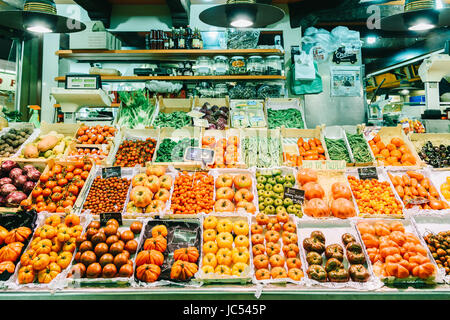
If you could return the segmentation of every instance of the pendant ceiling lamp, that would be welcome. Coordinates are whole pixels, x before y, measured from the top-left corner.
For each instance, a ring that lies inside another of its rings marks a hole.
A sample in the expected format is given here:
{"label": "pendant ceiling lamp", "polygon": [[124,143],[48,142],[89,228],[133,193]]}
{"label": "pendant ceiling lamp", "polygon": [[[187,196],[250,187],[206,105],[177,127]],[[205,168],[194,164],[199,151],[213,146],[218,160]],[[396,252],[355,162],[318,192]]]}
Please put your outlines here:
{"label": "pendant ceiling lamp", "polygon": [[87,27],[82,22],[62,16],[57,15],[57,11],[56,6],[53,0],[26,0],[24,6],[23,10],[10,10],[0,11],[0,26],[5,28],[23,32],[46,33],[70,33],[84,30]]}
{"label": "pendant ceiling lamp", "polygon": [[390,16],[381,19],[381,29],[388,31],[411,31],[422,32],[436,28],[447,27],[450,25],[450,8],[448,7],[438,9],[436,5],[436,0],[405,0],[404,11],[403,13]]}
{"label": "pendant ceiling lamp", "polygon": [[261,28],[274,23],[282,19],[285,14],[283,10],[277,7],[271,5],[258,3],[254,0],[227,0],[227,4],[211,7],[201,12],[199,17],[201,21],[209,25],[220,27],[225,27],[244,28],[248,27],[257,28]]}

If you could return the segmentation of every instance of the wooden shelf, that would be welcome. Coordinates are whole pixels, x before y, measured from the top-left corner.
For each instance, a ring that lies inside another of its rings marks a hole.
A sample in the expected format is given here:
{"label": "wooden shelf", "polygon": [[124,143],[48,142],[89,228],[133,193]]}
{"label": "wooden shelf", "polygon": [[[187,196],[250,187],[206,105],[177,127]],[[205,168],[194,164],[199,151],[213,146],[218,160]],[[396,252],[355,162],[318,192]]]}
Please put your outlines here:
{"label": "wooden shelf", "polygon": [[[287,78],[285,76],[273,75],[229,75],[219,76],[212,75],[208,76],[101,76],[102,81],[107,82],[115,82],[138,81],[163,80],[170,81],[190,81],[201,80],[222,81],[245,80],[284,80]],[[55,80],[61,82],[65,81],[65,76],[60,77],[56,77]]]}
{"label": "wooden shelf", "polygon": [[60,50],[55,53],[61,58],[74,59],[80,61],[118,61],[141,60],[158,60],[163,61],[184,60],[188,57],[193,59],[199,56],[207,56],[224,55],[228,56],[237,55],[260,55],[264,56],[271,55],[284,55],[284,52],[277,49],[236,49],[214,50],[130,50],[101,50],[88,49],[84,50]]}
{"label": "wooden shelf", "polygon": [[[397,81],[386,83],[383,84],[380,89],[386,89],[395,88],[400,86],[400,80],[397,80]],[[420,81],[422,79],[419,77],[413,77],[415,78],[407,79],[406,79],[407,81],[412,82]],[[366,86],[366,92],[371,92],[375,91],[377,87],[368,86],[367,88]]]}

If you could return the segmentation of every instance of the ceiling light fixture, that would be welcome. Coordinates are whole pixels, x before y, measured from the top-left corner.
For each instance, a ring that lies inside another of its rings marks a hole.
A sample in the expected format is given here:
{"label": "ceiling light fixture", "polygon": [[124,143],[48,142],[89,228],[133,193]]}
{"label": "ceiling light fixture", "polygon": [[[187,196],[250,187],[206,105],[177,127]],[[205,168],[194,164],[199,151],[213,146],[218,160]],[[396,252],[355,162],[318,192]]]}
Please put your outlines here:
{"label": "ceiling light fixture", "polygon": [[377,37],[373,36],[369,36],[366,38],[367,44],[373,44],[377,41]]}

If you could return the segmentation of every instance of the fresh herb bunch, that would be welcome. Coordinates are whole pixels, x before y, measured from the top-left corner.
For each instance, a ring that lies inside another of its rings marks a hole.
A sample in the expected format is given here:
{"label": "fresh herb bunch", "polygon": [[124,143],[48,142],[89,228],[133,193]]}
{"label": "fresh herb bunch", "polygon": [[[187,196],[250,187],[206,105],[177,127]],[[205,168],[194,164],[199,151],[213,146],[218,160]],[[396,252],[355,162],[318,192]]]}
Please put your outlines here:
{"label": "fresh herb bunch", "polygon": [[141,89],[142,90],[130,91],[132,92],[124,91],[119,92],[119,96],[122,103],[118,113],[117,125],[133,129],[143,129],[151,125],[151,121],[153,114],[155,110],[155,106],[148,98],[145,93],[145,90]]}

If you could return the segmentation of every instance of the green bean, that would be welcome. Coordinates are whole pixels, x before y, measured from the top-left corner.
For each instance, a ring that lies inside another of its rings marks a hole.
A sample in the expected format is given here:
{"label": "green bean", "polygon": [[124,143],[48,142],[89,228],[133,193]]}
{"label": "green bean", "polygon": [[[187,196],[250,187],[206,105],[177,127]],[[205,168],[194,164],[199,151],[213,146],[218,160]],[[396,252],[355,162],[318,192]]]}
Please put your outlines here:
{"label": "green bean", "polygon": [[351,161],[349,154],[344,141],[343,139],[333,139],[325,138],[325,142],[327,147],[329,156],[331,160],[344,160],[348,163],[352,162]]}
{"label": "green bean", "polygon": [[279,128],[284,125],[287,128],[295,128],[304,129],[304,124],[302,114],[298,109],[290,108],[289,109],[279,110],[272,109],[268,109],[268,125],[269,129]]}
{"label": "green bean", "polygon": [[373,159],[370,153],[367,143],[362,134],[354,134],[346,133],[349,144],[353,154],[354,158],[357,163],[362,163],[371,162],[374,160]]}

